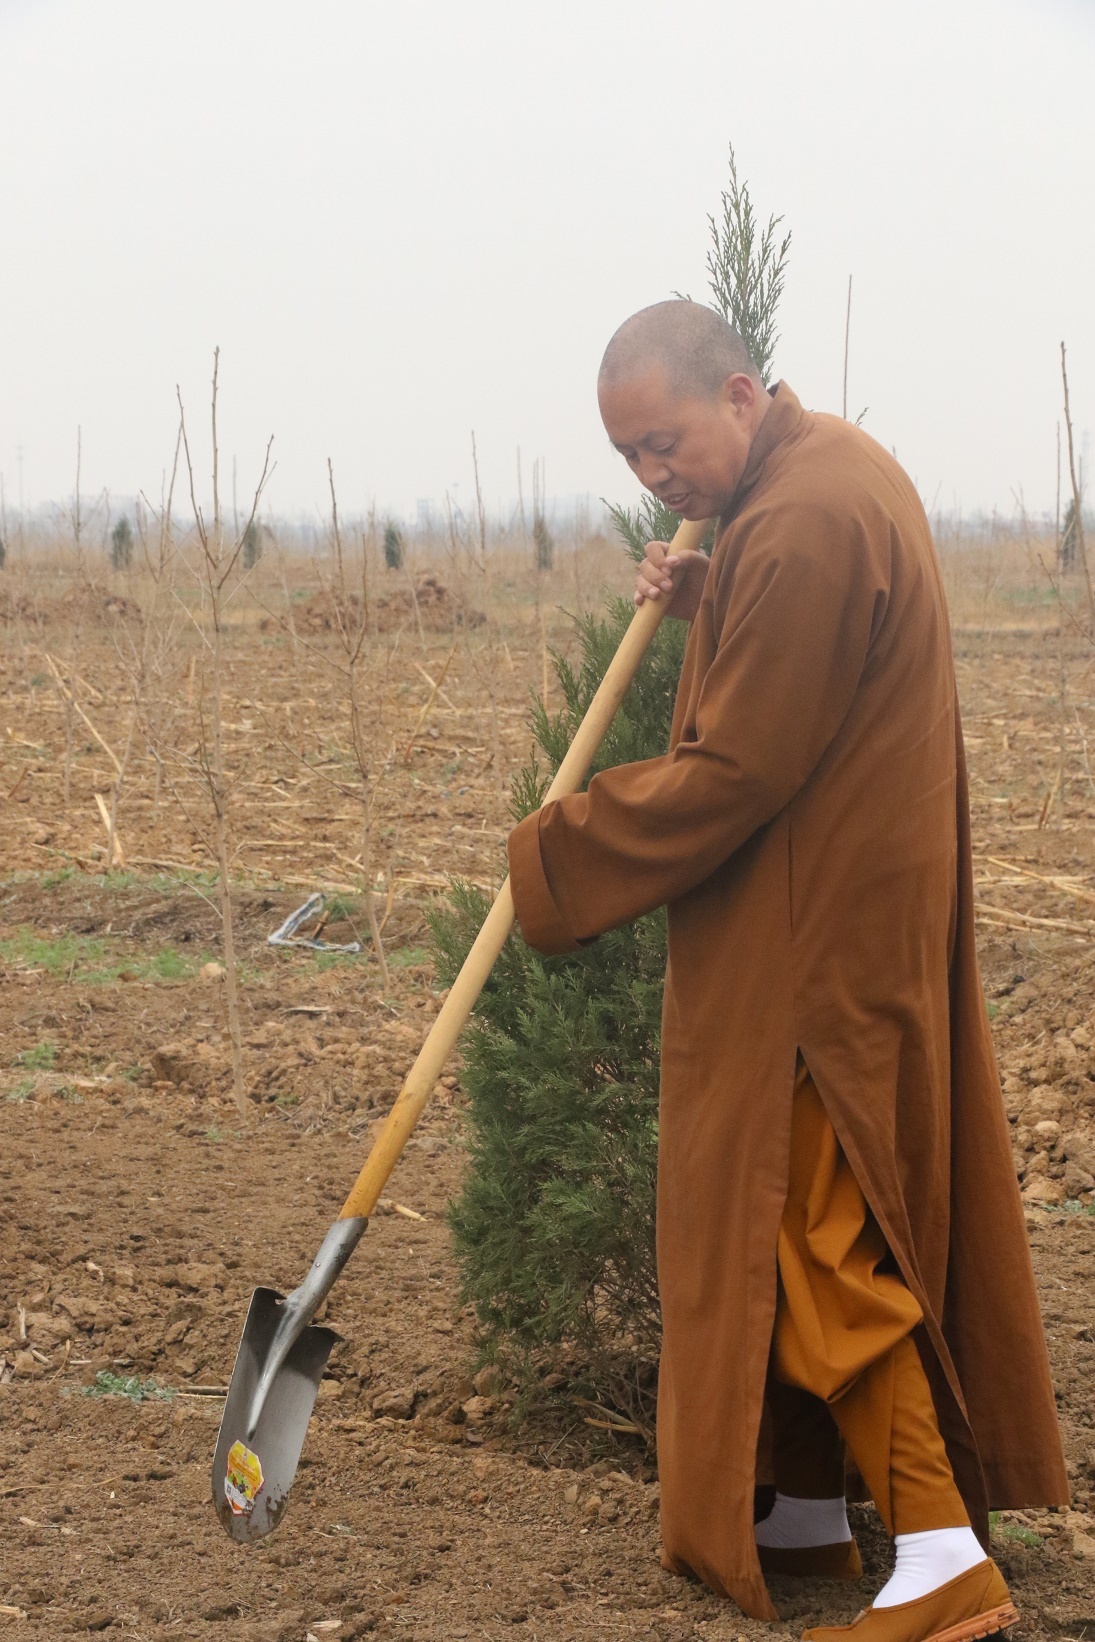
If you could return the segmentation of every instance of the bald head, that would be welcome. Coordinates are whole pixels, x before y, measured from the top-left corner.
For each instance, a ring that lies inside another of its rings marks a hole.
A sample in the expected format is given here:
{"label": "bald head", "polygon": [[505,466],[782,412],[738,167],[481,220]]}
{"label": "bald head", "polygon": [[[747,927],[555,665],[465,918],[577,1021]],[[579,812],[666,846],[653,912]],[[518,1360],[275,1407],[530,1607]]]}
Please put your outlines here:
{"label": "bald head", "polygon": [[715,399],[728,377],[738,373],[748,375],[759,387],[762,379],[740,335],[714,310],[687,299],[675,299],[648,306],[628,318],[613,335],[603,356],[598,379],[599,390],[615,388],[641,377],[657,366],[665,372],[671,391],[683,398]]}
{"label": "bald head", "polygon": [[598,382],[598,406],[610,440],[642,485],[684,518],[698,520],[720,514],[729,505],[747,464],[754,437],[773,403],[739,334],[714,311],[683,299],[648,306],[621,325],[605,352]]}

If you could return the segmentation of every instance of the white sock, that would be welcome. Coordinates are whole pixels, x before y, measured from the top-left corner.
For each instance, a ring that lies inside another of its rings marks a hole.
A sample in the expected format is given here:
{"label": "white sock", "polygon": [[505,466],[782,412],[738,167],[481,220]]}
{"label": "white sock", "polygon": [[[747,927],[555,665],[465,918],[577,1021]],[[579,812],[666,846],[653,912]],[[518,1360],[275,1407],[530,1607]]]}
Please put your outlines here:
{"label": "white sock", "polygon": [[893,1575],[873,1602],[874,1608],[886,1608],[921,1598],[987,1559],[986,1554],[970,1527],[955,1527],[895,1536],[896,1563]]}
{"label": "white sock", "polygon": [[847,1516],[844,1497],[828,1499],[805,1499],[787,1496],[777,1492],[775,1504],[770,1514],[755,1525],[756,1543],[769,1548],[803,1548],[847,1542],[852,1538]]}

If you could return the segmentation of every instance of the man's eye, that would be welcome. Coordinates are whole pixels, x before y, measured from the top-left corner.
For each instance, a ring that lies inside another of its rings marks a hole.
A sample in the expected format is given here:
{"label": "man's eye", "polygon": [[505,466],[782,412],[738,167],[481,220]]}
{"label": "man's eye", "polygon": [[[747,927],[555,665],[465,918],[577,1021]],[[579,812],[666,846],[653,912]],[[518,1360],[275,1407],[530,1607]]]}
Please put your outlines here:
{"label": "man's eye", "polygon": [[675,447],[675,442],[662,447],[652,447],[652,453],[663,456],[669,455]]}

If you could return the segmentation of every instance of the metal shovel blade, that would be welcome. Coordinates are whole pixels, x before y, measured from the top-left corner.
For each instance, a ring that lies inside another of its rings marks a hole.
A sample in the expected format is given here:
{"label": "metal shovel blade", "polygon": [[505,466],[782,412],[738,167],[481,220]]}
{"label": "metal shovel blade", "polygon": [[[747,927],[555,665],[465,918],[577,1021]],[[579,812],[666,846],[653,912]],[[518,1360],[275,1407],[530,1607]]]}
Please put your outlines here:
{"label": "metal shovel blade", "polygon": [[256,1422],[253,1414],[262,1370],[270,1361],[278,1328],[285,1315],[283,1296],[269,1288],[257,1288],[252,1296],[222,1417],[213,1464],[213,1498],[220,1521],[230,1537],[239,1542],[253,1542],[269,1534],[281,1518],[294,1479],[318,1389],[331,1349],[341,1337],[325,1326],[307,1325],[293,1342],[267,1386]]}

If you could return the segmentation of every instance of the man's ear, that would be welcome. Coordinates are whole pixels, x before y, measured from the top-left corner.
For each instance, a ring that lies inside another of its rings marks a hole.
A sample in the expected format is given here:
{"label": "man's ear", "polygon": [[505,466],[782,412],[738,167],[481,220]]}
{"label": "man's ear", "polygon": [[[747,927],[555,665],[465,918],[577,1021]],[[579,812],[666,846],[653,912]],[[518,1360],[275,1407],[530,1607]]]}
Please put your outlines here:
{"label": "man's ear", "polygon": [[720,391],[720,396],[725,404],[739,414],[750,411],[757,401],[758,393],[757,385],[749,375],[743,372],[736,372],[725,378]]}

